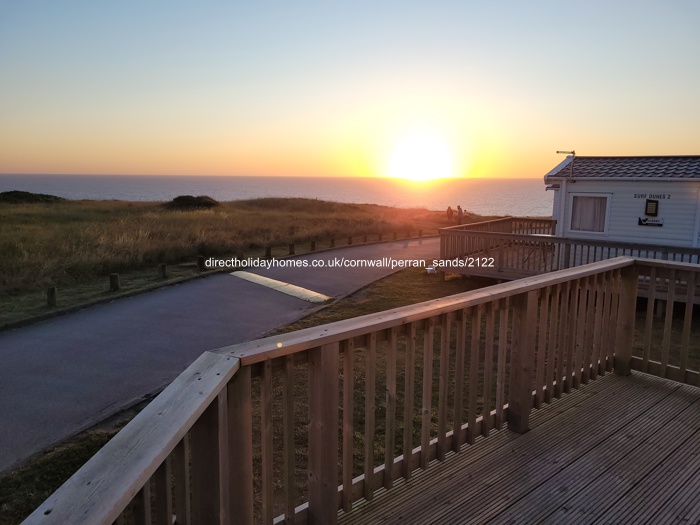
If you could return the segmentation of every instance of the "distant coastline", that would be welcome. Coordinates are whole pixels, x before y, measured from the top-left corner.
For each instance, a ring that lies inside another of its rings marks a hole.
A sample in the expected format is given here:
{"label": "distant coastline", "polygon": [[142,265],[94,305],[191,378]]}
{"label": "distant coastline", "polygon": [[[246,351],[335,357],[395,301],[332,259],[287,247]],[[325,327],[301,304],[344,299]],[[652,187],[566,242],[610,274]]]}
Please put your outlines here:
{"label": "distant coastline", "polygon": [[545,216],[552,214],[552,194],[546,191],[541,178],[531,179],[446,179],[424,183],[409,183],[401,180],[381,178],[309,177],[264,177],[172,176],[4,175],[0,174],[0,191],[18,190],[49,194],[72,199],[144,201],[167,201],[178,195],[207,195],[219,201],[227,201],[266,197],[301,197],[349,203],[368,203],[407,208],[426,208],[432,210],[443,210],[451,205],[454,209],[458,203],[466,210],[482,215]]}

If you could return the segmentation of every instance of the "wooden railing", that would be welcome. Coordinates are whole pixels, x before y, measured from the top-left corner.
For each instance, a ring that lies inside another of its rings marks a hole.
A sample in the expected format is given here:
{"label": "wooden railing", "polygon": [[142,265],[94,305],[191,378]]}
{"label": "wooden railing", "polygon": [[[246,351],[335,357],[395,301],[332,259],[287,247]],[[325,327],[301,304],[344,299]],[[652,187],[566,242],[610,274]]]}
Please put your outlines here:
{"label": "wooden railing", "polygon": [[556,220],[531,218],[506,217],[504,218],[442,228],[442,230],[457,231],[474,231],[525,234],[541,234],[554,235],[556,232]]}
{"label": "wooden railing", "polygon": [[[699,338],[692,307],[697,293],[699,266],[621,257],[358,318],[224,348],[203,355],[25,521],[32,524],[154,523],[158,524],[269,523],[333,523],[358,500],[371,499],[378,489],[400,490],[394,482],[449,458],[449,452],[468,453],[475,440],[506,424],[515,432],[527,431],[531,411],[610,371],[628,375],[632,368],[698,385]],[[650,290],[685,286],[685,302],[654,308],[655,298],[637,313],[637,281],[646,279]]]}
{"label": "wooden railing", "polygon": [[[440,229],[441,243],[441,259],[448,261],[455,260],[455,268],[460,268],[458,260],[468,258],[475,261],[465,271],[497,278],[502,274],[507,278],[517,278],[584,265],[621,256],[627,256],[700,264],[700,249],[657,245],[556,237],[546,234],[505,233],[488,230],[459,230],[452,228]],[[500,224],[495,224],[492,228],[498,228]]]}

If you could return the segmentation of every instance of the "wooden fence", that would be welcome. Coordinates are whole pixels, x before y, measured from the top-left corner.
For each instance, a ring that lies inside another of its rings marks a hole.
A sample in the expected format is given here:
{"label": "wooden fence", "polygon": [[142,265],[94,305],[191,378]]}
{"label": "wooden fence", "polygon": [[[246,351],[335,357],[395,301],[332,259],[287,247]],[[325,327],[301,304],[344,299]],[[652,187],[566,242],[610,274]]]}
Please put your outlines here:
{"label": "wooden fence", "polygon": [[[440,230],[441,242],[441,259],[446,261],[455,260],[455,268],[463,273],[511,279],[574,267],[622,256],[655,259],[700,264],[700,249],[692,248],[557,237],[547,233],[518,233],[501,231],[504,227],[501,221],[489,221],[485,223],[479,223],[483,229],[473,230],[446,228]],[[458,265],[458,259],[475,259],[474,265],[466,267]],[[533,230],[543,230],[533,226]],[[526,226],[519,231],[527,230]]]}
{"label": "wooden fence", "polygon": [[[220,349],[202,355],[99,452],[25,521],[32,524],[165,524],[335,523],[340,512],[352,512],[354,501],[371,499],[378,489],[401,490],[397,480],[410,478],[417,469],[427,469],[455,453],[468,454],[476,439],[505,424],[516,433],[527,431],[531,409],[553,401],[590,380],[614,370],[625,376],[632,368],[698,386],[700,342],[693,312],[700,266],[621,257],[414,305]],[[637,284],[640,277],[649,283],[649,290],[686,283],[686,300],[681,304],[670,301],[660,312],[652,307],[637,309]]]}

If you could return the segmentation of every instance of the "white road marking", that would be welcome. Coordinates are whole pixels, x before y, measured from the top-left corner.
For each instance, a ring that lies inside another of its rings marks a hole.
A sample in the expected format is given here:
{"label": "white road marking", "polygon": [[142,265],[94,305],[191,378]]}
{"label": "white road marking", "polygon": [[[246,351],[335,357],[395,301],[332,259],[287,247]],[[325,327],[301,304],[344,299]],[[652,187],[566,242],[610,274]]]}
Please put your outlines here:
{"label": "white road marking", "polygon": [[333,298],[320,293],[287,283],[258,275],[250,272],[241,271],[231,272],[230,275],[273,289],[285,294],[313,303],[322,303],[333,299]]}

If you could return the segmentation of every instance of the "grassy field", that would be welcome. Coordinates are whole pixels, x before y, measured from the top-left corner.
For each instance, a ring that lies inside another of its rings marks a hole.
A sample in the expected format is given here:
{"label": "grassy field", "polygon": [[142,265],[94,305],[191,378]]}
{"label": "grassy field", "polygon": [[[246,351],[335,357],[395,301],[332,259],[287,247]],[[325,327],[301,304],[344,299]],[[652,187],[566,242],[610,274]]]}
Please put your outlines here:
{"label": "grassy field", "polygon": [[[0,203],[0,309],[0,325],[47,313],[46,290],[48,286],[59,286],[58,307],[64,307],[110,297],[107,275],[119,272],[123,290],[133,290],[164,283],[157,273],[158,263],[168,264],[169,280],[185,277],[198,273],[192,265],[198,256],[233,256],[242,252],[245,257],[263,256],[266,245],[273,247],[273,256],[287,255],[289,243],[295,243],[297,253],[308,250],[311,241],[315,241],[317,249],[328,248],[333,238],[338,246],[346,245],[350,235],[354,243],[377,240],[380,233],[386,241],[397,233],[399,238],[417,234],[420,229],[424,235],[435,235],[438,229],[447,225],[445,213],[420,209],[403,209],[367,204],[347,204],[307,199],[284,199],[269,198],[222,203],[211,209],[175,211],[160,203],[109,201],[62,201],[50,203],[15,204]],[[465,221],[472,222],[482,218],[466,213]]]}
{"label": "grassy field", "polygon": [[[0,478],[0,525],[14,525],[20,522],[108,441],[136,412],[132,411],[115,418],[114,422],[85,432],[66,443],[38,457],[19,469]],[[424,270],[411,269],[399,272],[369,286],[347,298],[280,330],[279,333],[290,331],[344,319],[475,289],[482,284],[477,281],[458,278],[442,281],[435,275],[427,275]],[[358,404],[363,401],[358,397]]]}

